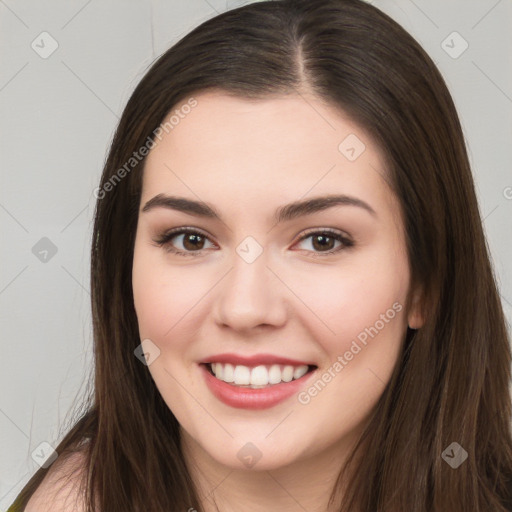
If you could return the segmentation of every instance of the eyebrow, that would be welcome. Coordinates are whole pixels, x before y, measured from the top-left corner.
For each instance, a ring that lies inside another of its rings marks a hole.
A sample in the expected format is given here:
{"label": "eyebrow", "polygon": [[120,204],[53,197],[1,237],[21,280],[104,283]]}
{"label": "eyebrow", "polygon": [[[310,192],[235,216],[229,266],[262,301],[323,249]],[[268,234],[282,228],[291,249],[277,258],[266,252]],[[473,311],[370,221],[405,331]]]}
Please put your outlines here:
{"label": "eyebrow", "polygon": [[[292,220],[299,217],[309,215],[330,208],[337,206],[355,206],[364,209],[373,216],[377,218],[377,214],[371,206],[362,200],[352,196],[344,195],[327,195],[294,202],[282,206],[277,209],[274,215],[274,219],[276,223],[280,223]],[[204,217],[218,220],[224,222],[219,214],[212,205],[204,202],[189,199],[182,197],[170,196],[163,194],[158,194],[147,202],[143,207],[142,212],[147,212],[159,207],[179,211],[200,217]]]}

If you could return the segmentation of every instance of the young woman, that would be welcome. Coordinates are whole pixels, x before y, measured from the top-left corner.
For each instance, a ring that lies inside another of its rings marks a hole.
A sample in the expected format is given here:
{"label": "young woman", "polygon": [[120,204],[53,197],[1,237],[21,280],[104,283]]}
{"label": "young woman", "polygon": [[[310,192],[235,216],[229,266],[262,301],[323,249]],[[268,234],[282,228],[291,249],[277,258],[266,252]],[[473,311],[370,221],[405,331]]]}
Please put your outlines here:
{"label": "young woman", "polygon": [[359,0],[282,0],[248,5],[207,20],[160,57],[136,88],[123,113],[96,195],[91,274],[96,387],[84,415],[57,447],[58,459],[34,475],[10,509],[31,512],[79,510],[88,512],[282,510],[365,512],[503,512],[512,510],[511,355],[506,325],[487,249],[462,131],[448,88],[430,58],[398,24],[377,9]]}

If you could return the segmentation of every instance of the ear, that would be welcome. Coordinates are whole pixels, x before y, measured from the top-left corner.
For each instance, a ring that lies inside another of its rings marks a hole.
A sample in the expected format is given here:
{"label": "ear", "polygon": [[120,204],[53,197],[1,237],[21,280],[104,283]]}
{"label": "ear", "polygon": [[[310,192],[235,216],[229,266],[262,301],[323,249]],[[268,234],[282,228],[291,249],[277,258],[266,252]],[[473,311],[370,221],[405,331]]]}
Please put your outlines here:
{"label": "ear", "polygon": [[425,321],[424,315],[422,309],[422,294],[421,289],[417,288],[414,292],[410,309],[408,313],[408,324],[409,328],[414,329],[419,329],[424,325]]}

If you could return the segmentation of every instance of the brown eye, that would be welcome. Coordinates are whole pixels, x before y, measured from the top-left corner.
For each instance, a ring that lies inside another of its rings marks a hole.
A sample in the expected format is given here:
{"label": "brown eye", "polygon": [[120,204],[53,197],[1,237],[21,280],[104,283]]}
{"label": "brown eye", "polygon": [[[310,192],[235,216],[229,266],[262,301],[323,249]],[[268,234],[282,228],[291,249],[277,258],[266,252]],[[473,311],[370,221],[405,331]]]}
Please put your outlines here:
{"label": "brown eye", "polygon": [[183,256],[199,256],[205,248],[205,243],[207,242],[214,246],[209,239],[209,238],[200,232],[190,228],[180,228],[169,231],[163,234],[161,237],[153,241],[159,246],[164,247],[166,251]]}
{"label": "brown eye", "polygon": [[[304,243],[305,247],[304,246],[300,249],[311,251],[315,256],[323,253],[327,255],[336,253],[346,248],[351,247],[354,245],[353,241],[339,232],[330,229],[328,230],[324,230],[309,232],[300,239],[299,243]],[[308,243],[304,242],[310,239],[312,240]]]}
{"label": "brown eye", "polygon": [[337,241],[332,237],[326,236],[322,234],[313,236],[312,241],[312,246],[317,250],[322,251],[326,250],[330,250],[334,248],[334,243]]}
{"label": "brown eye", "polygon": [[190,250],[199,250],[203,248],[205,240],[205,238],[200,235],[193,233],[185,234],[184,233],[182,242],[185,249]]}

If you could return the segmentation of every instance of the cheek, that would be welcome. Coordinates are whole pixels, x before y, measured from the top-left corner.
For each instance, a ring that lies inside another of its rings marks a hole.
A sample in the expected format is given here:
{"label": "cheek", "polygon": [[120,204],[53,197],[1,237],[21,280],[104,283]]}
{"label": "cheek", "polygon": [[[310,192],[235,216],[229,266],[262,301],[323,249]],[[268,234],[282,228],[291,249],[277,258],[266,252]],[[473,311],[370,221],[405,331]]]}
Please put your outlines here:
{"label": "cheek", "polygon": [[199,283],[205,286],[204,280],[195,275],[193,281],[189,280],[192,274],[184,272],[165,263],[165,255],[159,255],[156,251],[138,250],[136,244],[132,273],[132,283],[135,309],[138,323],[140,340],[149,339],[159,347],[160,354],[148,368],[155,383],[167,405],[175,412],[190,406],[187,394],[183,394],[179,382],[184,382],[188,377],[191,382],[190,368],[182,365],[182,358],[189,348],[189,341],[197,324],[194,320],[195,306],[206,291],[199,289]]}
{"label": "cheek", "polygon": [[169,276],[164,275],[163,268],[154,257],[153,252],[140,247],[140,243],[136,242],[135,247],[132,274],[132,284],[135,309],[139,327],[139,332],[141,339],[149,338],[161,347],[161,341],[175,322],[174,317],[180,312],[176,310],[183,305],[178,299],[179,282],[169,282]]}
{"label": "cheek", "polygon": [[155,342],[162,351],[178,351],[188,344],[187,339],[198,326],[197,316],[201,311],[201,305],[210,290],[218,279],[217,275],[199,270],[191,272],[184,267],[170,265],[166,260],[166,255],[157,251],[138,250],[136,245],[134,256],[132,276],[132,283],[135,309],[139,327],[139,332],[141,339],[149,338]]}
{"label": "cheek", "polygon": [[319,419],[318,428],[325,428],[320,421],[326,413],[326,404],[336,404],[336,408],[329,406],[330,435],[334,437],[339,434],[339,426],[349,429],[365,419],[373,409],[390,379],[397,362],[406,329],[405,301],[408,287],[407,261],[392,255],[387,259],[382,255],[371,265],[365,264],[363,268],[353,268],[327,273],[322,278],[318,273],[301,282],[301,292],[321,319],[313,318],[308,326],[326,356],[316,381],[299,395],[299,400],[310,417]]}
{"label": "cheek", "polygon": [[375,328],[381,338],[401,339],[406,321],[405,314],[405,302],[408,286],[407,260],[400,255],[383,252],[357,261],[347,259],[346,265],[319,268],[315,271],[301,272],[301,279],[293,279],[295,293],[308,307],[313,314],[310,315],[309,328],[317,334],[315,339],[322,340],[325,350],[333,358],[333,352],[342,353],[350,348],[352,340],[359,339],[364,343],[365,339],[373,339],[368,332],[368,328],[375,335]]}

